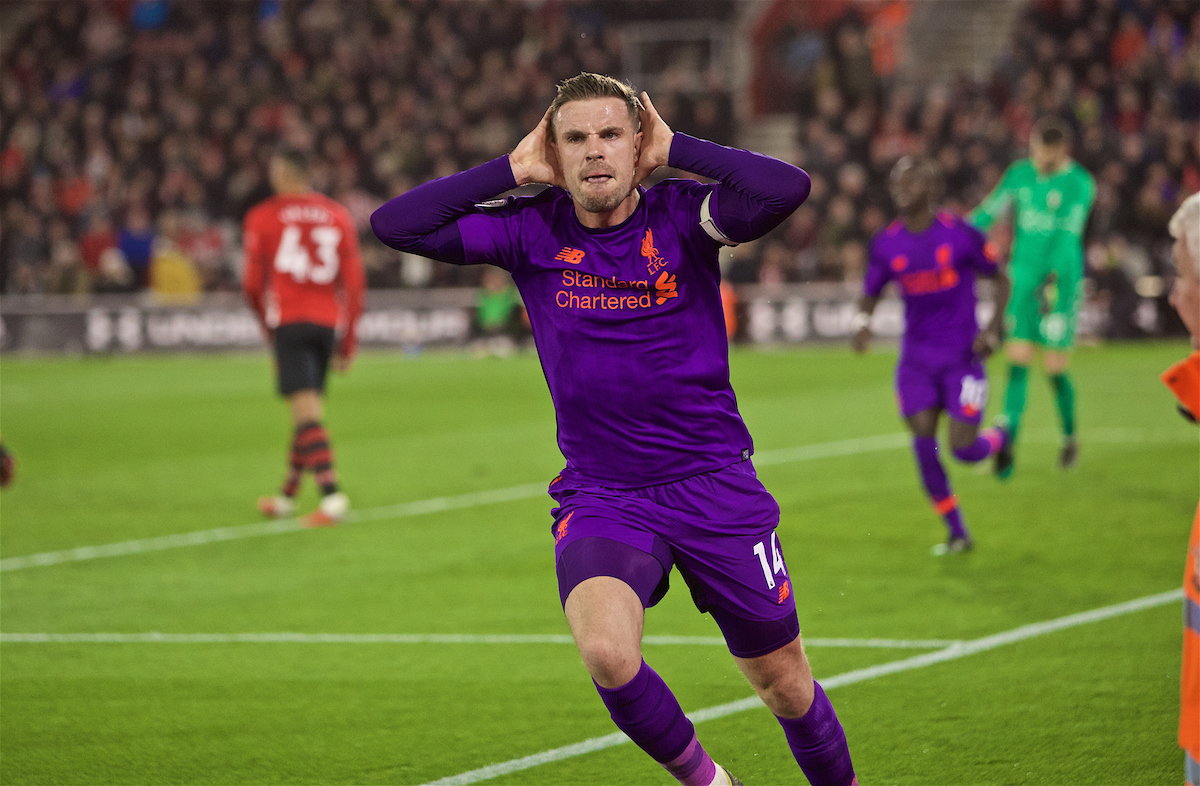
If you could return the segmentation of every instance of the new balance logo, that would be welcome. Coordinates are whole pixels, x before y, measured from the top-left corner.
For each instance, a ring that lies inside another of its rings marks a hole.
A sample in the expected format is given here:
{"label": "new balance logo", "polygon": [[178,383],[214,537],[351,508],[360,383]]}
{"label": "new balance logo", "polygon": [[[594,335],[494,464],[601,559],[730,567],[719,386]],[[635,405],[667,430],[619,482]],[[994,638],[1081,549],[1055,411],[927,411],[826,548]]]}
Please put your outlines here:
{"label": "new balance logo", "polygon": [[661,305],[669,299],[678,297],[677,286],[674,276],[663,271],[655,282],[656,298],[656,304]]}
{"label": "new balance logo", "polygon": [[556,255],[555,260],[562,261],[572,264],[580,264],[585,255],[585,251],[569,247],[565,247]]}

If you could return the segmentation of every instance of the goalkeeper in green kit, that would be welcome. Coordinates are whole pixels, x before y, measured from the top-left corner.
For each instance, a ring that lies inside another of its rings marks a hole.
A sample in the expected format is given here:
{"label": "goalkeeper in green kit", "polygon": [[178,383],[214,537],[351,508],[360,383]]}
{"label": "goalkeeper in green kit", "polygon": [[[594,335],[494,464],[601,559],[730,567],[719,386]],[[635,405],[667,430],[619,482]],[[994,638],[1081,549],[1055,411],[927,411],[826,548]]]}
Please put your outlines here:
{"label": "goalkeeper in green kit", "polygon": [[970,222],[985,232],[1011,208],[1013,212],[1014,235],[1008,273],[1013,286],[1006,313],[1006,352],[1010,365],[1002,418],[1012,436],[995,458],[996,476],[1005,480],[1013,470],[1013,453],[1025,404],[1028,372],[1036,345],[1044,347],[1043,364],[1053,388],[1064,438],[1058,465],[1065,469],[1074,465],[1079,451],[1075,431],[1075,391],[1066,369],[1074,343],[1082,295],[1084,267],[1083,234],[1096,192],[1094,178],[1069,156],[1071,128],[1055,117],[1044,117],[1034,125],[1030,138],[1030,157],[1010,165],[994,190],[969,216]]}

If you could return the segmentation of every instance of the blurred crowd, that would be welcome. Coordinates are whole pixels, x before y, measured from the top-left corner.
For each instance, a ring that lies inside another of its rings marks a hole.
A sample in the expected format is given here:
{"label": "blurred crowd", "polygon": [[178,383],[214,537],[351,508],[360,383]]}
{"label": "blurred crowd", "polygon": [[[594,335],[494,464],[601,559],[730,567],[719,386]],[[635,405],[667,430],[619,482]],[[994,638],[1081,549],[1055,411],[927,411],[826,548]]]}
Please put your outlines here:
{"label": "blurred crowd", "polygon": [[794,65],[790,98],[800,118],[801,163],[813,177],[813,195],[784,225],[753,248],[740,250],[728,275],[735,281],[768,283],[813,280],[855,280],[862,277],[869,238],[895,216],[886,187],[889,170],[902,155],[923,154],[937,159],[944,176],[944,205],[962,213],[979,204],[1011,162],[1025,155],[1029,129],[1037,118],[1050,113],[1067,119],[1075,130],[1075,157],[1097,178],[1098,192],[1088,231],[1088,262],[1095,288],[1126,301],[1139,281],[1167,269],[1169,239],[1164,227],[1182,198],[1200,188],[1200,6],[1192,0],[1041,0],[1029,4],[1021,15],[1008,54],[984,84],[961,78],[919,86],[897,82],[872,58],[873,20],[851,7],[814,43],[810,30],[794,34],[787,50]]}
{"label": "blurred crowd", "polygon": [[[276,142],[313,152],[315,187],[345,204],[359,225],[371,287],[478,284],[478,271],[407,263],[369,237],[368,216],[386,199],[432,177],[449,174],[507,152],[541,117],[558,81],[583,69],[622,75],[621,26],[649,8],[683,7],[670,3],[493,0],[239,1],[98,0],[7,6],[0,89],[0,285],[6,293],[129,291],[149,286],[165,293],[237,290],[241,218],[251,205],[269,195],[264,164]],[[1099,181],[1089,233],[1088,263],[1099,286],[1117,289],[1163,266],[1166,221],[1182,197],[1200,188],[1200,10],[1194,0],[1035,0],[1024,9],[1007,55],[983,84],[959,77],[920,86],[897,79],[894,53],[881,58],[880,18],[897,41],[907,1],[842,2],[837,17],[792,42],[790,103],[799,117],[801,163],[813,177],[813,195],[782,227],[756,244],[738,249],[727,273],[735,283],[857,279],[863,273],[868,238],[895,215],[885,186],[889,169],[905,153],[935,156],[945,174],[945,205],[964,212],[977,204],[1024,149],[1031,123],[1048,112],[1068,118],[1076,130],[1076,157]],[[653,85],[656,105],[674,128],[728,144],[736,141],[736,118],[722,71],[683,57],[665,66]],[[691,12],[732,25],[735,4],[715,0],[691,5]]]}
{"label": "blurred crowd", "polygon": [[[30,3],[5,9],[8,26],[20,29],[4,41],[0,115],[0,279],[4,293],[127,291],[150,287],[164,293],[237,290],[241,218],[249,207],[270,194],[264,171],[270,152],[278,142],[313,153],[313,186],[344,204],[359,225],[370,286],[477,283],[479,272],[416,264],[404,269],[398,256],[370,238],[368,216],[382,201],[430,178],[448,174],[504,154],[539,121],[560,80],[584,70],[620,74],[620,43],[610,18],[637,19],[640,4],[473,0],[469,2],[293,0],[174,2],[167,0],[97,0],[93,2]],[[733,141],[728,96],[711,78],[699,84],[681,65],[660,102],[676,126],[724,142]],[[732,4],[712,0],[695,4],[698,13],[728,13]]]}

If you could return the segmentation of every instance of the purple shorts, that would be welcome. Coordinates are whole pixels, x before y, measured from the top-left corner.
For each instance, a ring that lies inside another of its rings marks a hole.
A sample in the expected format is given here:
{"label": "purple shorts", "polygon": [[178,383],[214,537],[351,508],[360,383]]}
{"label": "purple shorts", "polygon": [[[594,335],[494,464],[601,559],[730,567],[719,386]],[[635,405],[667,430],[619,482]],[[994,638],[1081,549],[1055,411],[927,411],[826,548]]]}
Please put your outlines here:
{"label": "purple shorts", "polygon": [[904,360],[896,366],[895,381],[897,402],[902,416],[908,418],[919,412],[933,408],[944,410],[952,419],[978,425],[982,420],[988,397],[988,385],[984,365],[979,361],[926,363]]}
{"label": "purple shorts", "polygon": [[586,579],[602,575],[618,577],[633,588],[646,608],[655,605],[667,592],[671,567],[678,567],[700,612],[710,612],[721,628],[732,653],[740,657],[758,657],[791,642],[799,633],[793,592],[776,530],[780,508],[758,479],[751,461],[745,460],[725,468],[673,482],[633,489],[614,489],[557,477],[548,490],[559,506],[552,510],[560,599],[564,604],[572,589]]}

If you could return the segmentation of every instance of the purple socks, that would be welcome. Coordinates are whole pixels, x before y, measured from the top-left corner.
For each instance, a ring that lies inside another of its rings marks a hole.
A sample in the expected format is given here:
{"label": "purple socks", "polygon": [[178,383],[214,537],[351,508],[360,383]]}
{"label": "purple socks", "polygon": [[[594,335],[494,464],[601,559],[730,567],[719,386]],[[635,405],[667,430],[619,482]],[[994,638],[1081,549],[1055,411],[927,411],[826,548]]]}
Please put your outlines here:
{"label": "purple socks", "polygon": [[935,437],[914,436],[912,442],[913,449],[924,485],[937,513],[942,515],[953,539],[966,537],[966,529],[957,502],[957,498],[951,491],[948,479],[938,456],[938,443]]}
{"label": "purple socks", "polygon": [[684,786],[710,786],[716,774],[716,765],[698,741],[694,732],[691,741],[683,753],[671,761],[663,762],[662,766]]}
{"label": "purple socks", "polygon": [[813,786],[850,786],[856,781],[844,730],[833,708],[821,686],[814,680],[814,700],[806,714],[799,719],[777,718],[784,731],[789,747],[805,776]]}
{"label": "purple socks", "polygon": [[929,495],[935,502],[951,496],[948,479],[938,456],[938,443],[935,437],[913,436],[912,445],[923,483]]}
{"label": "purple socks", "polygon": [[997,452],[1003,445],[1003,436],[997,428],[988,428],[983,430],[972,444],[964,448],[954,449],[953,454],[958,460],[968,463],[976,463],[985,459]]}
{"label": "purple socks", "polygon": [[[628,683],[612,690],[595,685],[615,724],[684,786],[708,786],[717,773],[716,765],[698,741],[692,724],[683,713],[677,701],[661,677],[643,661],[637,675]],[[844,730],[821,686],[814,681],[814,701],[805,715],[799,719],[778,718],[790,749],[804,774],[813,786],[852,786],[856,781]]]}
{"label": "purple socks", "polygon": [[708,786],[716,773],[716,766],[697,740],[693,724],[685,716],[678,702],[660,676],[643,661],[638,672],[631,681],[617,688],[609,689],[596,684],[596,688],[618,728],[685,786]]}

